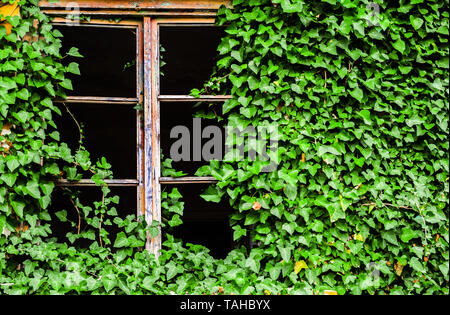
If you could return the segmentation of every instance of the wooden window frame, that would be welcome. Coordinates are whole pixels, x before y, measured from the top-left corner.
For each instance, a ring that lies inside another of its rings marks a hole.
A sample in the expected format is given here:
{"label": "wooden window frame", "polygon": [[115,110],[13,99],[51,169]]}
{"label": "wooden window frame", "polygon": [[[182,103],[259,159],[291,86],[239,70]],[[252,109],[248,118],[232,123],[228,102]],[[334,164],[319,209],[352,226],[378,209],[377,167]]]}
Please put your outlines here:
{"label": "wooden window frame", "polygon": [[[194,97],[187,95],[160,95],[160,26],[168,27],[193,26],[199,27],[207,25],[210,26],[215,26],[215,18],[195,17],[191,18],[177,17],[172,18],[162,17],[153,18],[149,17],[144,17],[144,41],[145,45],[144,50],[144,75],[145,89],[144,96],[145,122],[144,130],[146,134],[145,149],[145,180],[146,205],[153,205],[150,210],[147,206],[145,213],[146,220],[150,225],[153,220],[161,221],[161,184],[183,184],[206,183],[215,183],[218,181],[213,177],[203,177],[189,176],[177,178],[167,177],[161,177],[160,144],[160,104],[166,102],[223,102],[229,99],[230,96],[207,96]],[[148,238],[147,243],[147,249],[157,256],[161,248],[161,232],[154,238]]]}
{"label": "wooden window frame", "polygon": [[[66,8],[72,0],[61,0],[56,3],[41,0],[40,5],[44,12],[54,17],[53,23],[57,25],[73,24],[96,27],[111,27],[136,28],[137,40],[136,62],[137,72],[137,98],[82,96],[70,96],[63,102],[72,103],[119,104],[124,105],[143,104],[143,110],[136,113],[137,133],[137,179],[116,179],[106,180],[107,185],[125,187],[133,186],[137,187],[137,215],[144,215],[146,222],[150,225],[153,220],[161,221],[161,184],[212,183],[218,182],[212,177],[200,177],[190,176],[178,178],[166,177],[161,177],[160,168],[160,104],[166,102],[224,102],[231,96],[202,96],[198,99],[188,95],[159,95],[159,26],[194,26],[215,25],[215,18],[217,11],[221,5],[231,6],[231,0],[173,0],[169,2],[158,0],[145,0],[134,3],[124,0],[117,1],[87,0],[77,0],[80,14],[93,17],[88,21],[80,21],[76,23],[65,18],[74,12]],[[154,239],[147,233],[146,249],[158,257],[161,247],[161,231]],[[64,180],[58,180],[55,184],[63,186],[96,186],[91,180],[70,181]],[[106,20],[110,16],[119,16],[125,20],[117,22]]]}
{"label": "wooden window frame", "polygon": [[[68,95],[65,100],[58,99],[54,100],[61,103],[104,104],[113,106],[118,105],[125,105],[129,106],[143,104],[143,25],[142,21],[134,20],[126,20],[118,22],[112,22],[108,20],[98,19],[93,19],[89,21],[81,21],[78,23],[59,17],[55,17],[51,24],[59,26],[106,28],[133,29],[136,33],[136,92],[135,97],[76,96]],[[106,179],[105,182],[112,187],[136,187],[137,191],[136,215],[141,215],[144,207],[144,194],[143,161],[144,163],[143,153],[144,141],[142,125],[143,116],[142,111],[136,110],[136,145],[137,143],[136,158],[137,165],[136,172],[136,176],[133,180],[128,178],[122,179]],[[96,185],[91,179],[84,179],[77,181],[71,181],[64,179],[54,181],[57,186],[74,187],[91,187]]]}

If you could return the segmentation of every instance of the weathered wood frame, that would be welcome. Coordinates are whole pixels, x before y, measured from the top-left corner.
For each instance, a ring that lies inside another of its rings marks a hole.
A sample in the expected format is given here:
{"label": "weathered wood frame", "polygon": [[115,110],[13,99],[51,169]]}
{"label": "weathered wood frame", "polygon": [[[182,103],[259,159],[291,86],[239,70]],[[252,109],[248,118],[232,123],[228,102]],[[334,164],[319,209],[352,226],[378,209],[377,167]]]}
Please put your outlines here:
{"label": "weathered wood frame", "polygon": [[[147,112],[145,120],[146,146],[145,151],[146,205],[152,204],[152,210],[150,214],[146,209],[146,214],[147,222],[150,223],[154,220],[160,221],[161,217],[161,184],[180,184],[213,183],[218,182],[212,177],[183,177],[179,178],[161,177],[160,144],[160,109],[161,103],[168,102],[223,102],[230,98],[230,96],[202,96],[197,98],[187,95],[160,95],[160,60],[159,49],[160,45],[159,32],[160,26],[196,26],[200,27],[205,25],[214,26],[214,18],[208,18],[200,17],[190,18],[180,17],[174,18],[160,17],[154,18],[144,17],[144,44],[149,43],[151,47],[146,48],[144,52],[145,60],[145,69],[151,71],[145,71],[145,98],[144,107]],[[157,237],[148,239],[148,249],[157,255],[161,247],[161,232]],[[147,54],[149,49],[150,55]],[[147,145],[151,143],[151,147]]]}
{"label": "weathered wood frame", "polygon": [[[87,96],[69,96],[64,100],[56,100],[57,102],[91,104],[125,105],[129,106],[143,104],[143,22],[134,20],[128,20],[117,22],[99,19],[94,19],[90,21],[81,21],[79,24],[61,17],[55,17],[53,21],[53,25],[69,25],[75,27],[83,26],[84,27],[94,27],[98,28],[105,27],[110,27],[132,29],[136,31],[136,92],[135,97],[109,97]],[[144,207],[144,181],[143,166],[144,162],[143,153],[144,142],[143,131],[141,127],[142,115],[142,111],[136,111],[136,142],[137,146],[136,155],[137,163],[136,178],[132,179],[117,179],[105,180],[109,186],[124,187],[137,187],[137,215],[141,215]],[[71,181],[62,179],[54,182],[59,186],[96,186],[92,180],[86,179],[78,181]]]}
{"label": "weathered wood frame", "polygon": [[49,14],[63,14],[65,15],[72,14],[75,3],[80,14],[86,15],[107,16],[115,15],[130,16],[198,16],[214,16],[221,5],[231,6],[231,0],[135,0],[137,1],[121,0],[108,1],[102,0],[59,0],[58,2],[40,1],[39,5]]}
{"label": "weathered wood frame", "polygon": [[[143,111],[137,111],[136,119],[137,127],[137,179],[114,179],[105,181],[111,186],[137,186],[137,215],[144,215],[146,222],[150,225],[154,220],[161,221],[161,184],[180,184],[213,183],[218,181],[211,177],[185,177],[179,178],[161,177],[160,166],[160,104],[166,102],[225,102],[230,96],[206,96],[197,98],[187,95],[159,95],[159,26],[197,26],[214,25],[217,9],[222,5],[232,5],[230,0],[217,0],[210,1],[202,0],[174,0],[170,1],[152,0],[142,0],[134,3],[123,0],[114,1],[88,0],[77,0],[80,14],[95,17],[88,21],[78,21],[83,25],[95,27],[111,27],[136,28],[137,39],[136,62],[137,71],[136,98],[81,96],[70,96],[63,102],[70,103],[84,103],[133,105],[143,104]],[[61,0],[56,3],[41,1],[40,6],[46,13],[55,16],[54,24],[72,23],[64,17],[74,13],[67,9],[71,0]],[[161,232],[153,238],[147,233],[146,249],[158,256],[161,248]],[[95,186],[91,180],[82,180],[75,182],[64,180],[60,180],[55,183],[64,186]],[[109,16],[121,16],[127,20],[116,22],[104,19]]]}

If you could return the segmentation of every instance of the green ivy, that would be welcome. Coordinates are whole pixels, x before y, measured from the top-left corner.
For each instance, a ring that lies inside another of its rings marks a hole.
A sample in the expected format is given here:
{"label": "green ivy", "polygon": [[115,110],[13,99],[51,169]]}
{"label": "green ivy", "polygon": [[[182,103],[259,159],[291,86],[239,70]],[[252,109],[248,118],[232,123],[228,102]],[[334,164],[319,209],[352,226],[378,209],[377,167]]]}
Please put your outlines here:
{"label": "green ivy", "polygon": [[[223,105],[223,118],[229,125],[242,130],[251,125],[278,124],[278,169],[269,173],[261,173],[265,161],[247,159],[214,163],[198,170],[197,175],[212,175],[220,182],[204,194],[205,200],[216,201],[227,198],[237,211],[231,217],[235,240],[249,234],[256,245],[254,260],[255,272],[268,273],[273,280],[312,293],[335,289],[338,293],[403,294],[448,294],[449,237],[448,178],[449,171],[448,66],[448,1],[368,1],[234,0],[233,9],[223,8],[219,11],[218,25],[227,25],[226,34],[218,49],[220,56],[215,74],[202,90],[194,90],[193,95],[206,94],[211,87],[215,92],[232,94],[233,98]],[[246,154],[257,147],[245,146]]]}
{"label": "green ivy", "polygon": [[[104,179],[111,178],[110,166],[104,158],[93,162],[83,145],[83,135],[80,129],[80,146],[74,153],[60,139],[53,117],[70,108],[52,102],[57,97],[65,99],[65,90],[72,88],[67,73],[79,74],[77,63],[63,64],[65,55],[81,57],[77,49],[61,52],[61,34],[52,28],[49,18],[39,10],[38,0],[20,0],[21,17],[5,17],[13,27],[10,34],[0,25],[0,294],[321,294],[330,290],[343,294],[449,294],[448,118],[448,1],[379,1],[379,14],[373,17],[367,11],[374,5],[366,1],[235,0],[232,8],[220,8],[217,23],[228,27],[218,50],[217,70],[204,88],[193,91],[194,95],[216,92],[231,94],[233,98],[225,103],[220,119],[237,128],[277,123],[278,127],[278,169],[268,173],[260,172],[265,162],[248,160],[224,162],[213,161],[196,174],[215,176],[220,181],[205,192],[204,198],[214,203],[226,198],[236,210],[229,220],[237,243],[246,235],[252,238],[254,249],[236,248],[224,259],[214,259],[204,246],[183,243],[170,235],[172,228],[182,223],[183,199],[176,189],[162,192],[162,222],[146,226],[144,217],[118,217],[115,206],[121,199],[112,195]],[[58,178],[79,179],[89,172],[103,198],[91,205],[82,204],[76,190],[55,187],[53,180]],[[156,236],[161,226],[164,233],[163,249],[158,259],[143,249],[147,235]],[[68,194],[74,208],[50,211],[53,194]],[[63,239],[55,236],[56,222],[68,223],[71,227]],[[182,176],[167,159],[162,164],[164,176]],[[112,227],[119,231],[115,234],[108,233]]]}

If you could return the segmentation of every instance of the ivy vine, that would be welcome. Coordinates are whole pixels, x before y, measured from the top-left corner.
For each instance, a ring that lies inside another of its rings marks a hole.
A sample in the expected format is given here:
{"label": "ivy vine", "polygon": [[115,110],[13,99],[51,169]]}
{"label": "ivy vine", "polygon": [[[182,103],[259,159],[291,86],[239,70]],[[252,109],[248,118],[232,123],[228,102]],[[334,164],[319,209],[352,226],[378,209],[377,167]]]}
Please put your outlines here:
{"label": "ivy vine", "polygon": [[[208,93],[232,94],[233,98],[223,105],[223,117],[228,125],[242,131],[248,126],[278,125],[279,138],[277,150],[278,169],[269,173],[260,172],[267,162],[259,160],[235,159],[202,167],[196,174],[213,176],[220,181],[203,196],[208,200],[217,202],[226,197],[237,211],[231,218],[235,240],[249,234],[257,246],[248,256],[247,263],[257,272],[306,293],[315,293],[331,290],[341,294],[377,294],[448,293],[448,229],[449,219],[448,196],[449,185],[448,98],[448,1],[346,1],[234,0],[233,9],[223,8],[219,11],[218,25],[227,25],[226,34],[218,49],[220,56],[215,74],[202,90],[194,90],[192,96]],[[244,157],[259,148],[249,145],[245,147]]]}
{"label": "ivy vine", "polygon": [[[230,219],[236,242],[248,234],[256,245],[251,249],[241,247],[231,251],[225,259],[214,259],[204,246],[185,243],[170,236],[170,228],[182,224],[183,198],[176,189],[162,192],[163,221],[148,227],[142,217],[118,218],[115,206],[121,200],[112,194],[104,180],[112,176],[107,160],[92,161],[81,136],[79,148],[73,153],[61,140],[53,117],[68,109],[54,102],[55,98],[63,99],[72,87],[66,73],[79,74],[77,63],[65,65],[63,58],[68,55],[81,57],[77,49],[61,52],[61,33],[52,28],[49,17],[39,11],[38,0],[20,0],[20,16],[3,17],[12,27],[10,32],[0,25],[0,294],[171,294],[320,294],[333,291],[339,294],[449,294],[449,237],[448,176],[449,171],[448,114],[448,1],[366,1],[234,0],[232,8],[220,8],[217,23],[226,26],[226,34],[218,49],[220,58],[211,81],[192,93],[225,93],[233,96],[223,107],[220,119],[237,128],[275,122],[278,126],[278,168],[270,172],[262,173],[263,162],[250,160],[214,161],[198,170],[197,174],[213,176],[220,181],[202,196],[213,203],[226,198],[235,210]],[[63,189],[73,203],[73,208],[51,212],[52,195],[62,192],[52,182],[60,177],[78,181],[87,171],[102,193],[102,198],[91,205],[82,205],[75,189]],[[146,234],[156,235],[160,223],[166,235],[161,254],[157,259],[144,249]],[[58,221],[69,222],[71,227],[63,239],[55,237],[53,225]],[[163,175],[181,176],[166,158],[163,163]],[[120,231],[114,235],[107,232],[112,225]],[[69,219],[68,211],[76,213],[75,220]],[[375,3],[379,11],[369,11]]]}

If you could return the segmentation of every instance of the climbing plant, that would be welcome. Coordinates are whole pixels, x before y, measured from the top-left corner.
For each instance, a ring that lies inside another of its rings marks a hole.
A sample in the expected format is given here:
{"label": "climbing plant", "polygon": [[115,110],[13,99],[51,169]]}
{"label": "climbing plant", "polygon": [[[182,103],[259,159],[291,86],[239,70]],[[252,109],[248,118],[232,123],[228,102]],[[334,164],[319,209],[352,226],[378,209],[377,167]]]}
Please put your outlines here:
{"label": "climbing plant", "polygon": [[[278,168],[271,172],[261,172],[266,162],[260,160],[232,159],[204,167],[196,174],[214,176],[220,182],[204,196],[215,202],[227,197],[237,211],[231,218],[235,240],[249,234],[257,246],[247,260],[257,272],[267,272],[272,278],[312,292],[331,289],[341,293],[448,293],[448,188],[449,147],[448,136],[448,1],[345,1],[235,0],[233,9],[221,8],[217,22],[228,27],[218,50],[220,57],[215,74],[202,90],[194,90],[193,95],[215,91],[234,95],[223,106],[223,117],[231,127],[244,130],[249,126],[276,124],[278,128],[277,156]],[[258,147],[246,145],[244,157]]]}
{"label": "climbing plant", "polygon": [[[277,168],[261,173],[265,162],[246,159],[214,161],[198,170],[197,175],[212,175],[220,181],[208,189],[203,196],[208,201],[228,200],[235,210],[230,220],[237,243],[244,236],[251,236],[254,248],[238,247],[224,259],[214,259],[203,246],[185,243],[170,236],[171,227],[182,224],[183,198],[176,189],[162,192],[163,221],[147,227],[143,218],[117,216],[115,206],[121,199],[111,194],[105,179],[111,176],[110,166],[104,158],[93,162],[84,146],[81,127],[79,148],[73,152],[60,139],[54,117],[71,109],[53,102],[55,98],[65,99],[65,90],[72,89],[67,73],[80,74],[76,63],[64,64],[65,55],[82,57],[76,48],[61,52],[61,34],[51,26],[49,17],[39,11],[38,0],[20,0],[20,16],[3,17],[12,26],[10,31],[0,26],[0,294],[171,294],[319,294],[333,292],[340,294],[448,294],[449,239],[448,178],[448,1],[364,1],[234,0],[233,7],[219,9],[217,24],[226,26],[226,35],[219,46],[217,68],[210,81],[192,93],[225,93],[234,96],[224,104],[219,119],[237,128],[270,124],[277,126]],[[60,178],[78,180],[87,173],[98,186],[103,198],[89,205],[82,204],[76,190],[55,187],[52,180]],[[155,236],[159,230],[162,225],[165,237],[161,254],[157,259],[144,249],[146,235]],[[74,206],[69,209],[49,210],[55,193],[66,193]],[[172,168],[170,160],[164,159],[162,172],[168,176],[183,175]],[[60,222],[70,225],[64,236],[56,235],[56,225]],[[255,148],[247,145],[245,153]]]}

